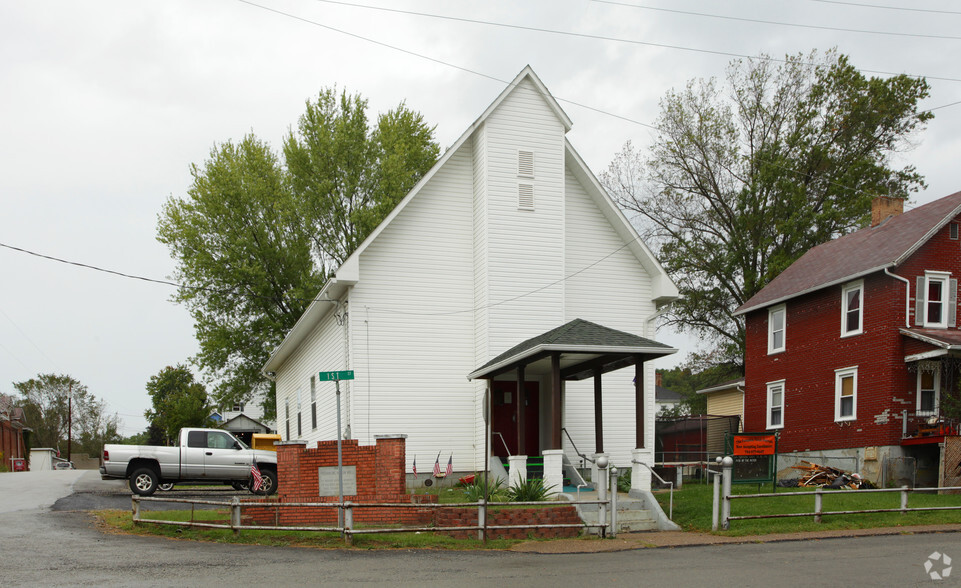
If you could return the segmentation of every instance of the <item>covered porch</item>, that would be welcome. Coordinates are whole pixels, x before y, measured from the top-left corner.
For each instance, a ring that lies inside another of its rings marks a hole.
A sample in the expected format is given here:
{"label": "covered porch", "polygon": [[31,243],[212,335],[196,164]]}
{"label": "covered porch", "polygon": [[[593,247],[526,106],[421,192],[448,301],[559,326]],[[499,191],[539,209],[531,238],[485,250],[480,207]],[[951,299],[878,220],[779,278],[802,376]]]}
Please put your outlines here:
{"label": "covered porch", "polygon": [[[635,461],[652,462],[652,448],[645,442],[654,422],[653,381],[650,391],[646,390],[644,368],[647,361],[675,353],[676,349],[655,341],[579,319],[527,340],[504,352],[470,374],[467,378],[488,380],[485,409],[489,447],[487,458],[501,456],[510,459],[510,480],[512,484],[527,477],[528,456],[540,454],[543,458],[543,476],[546,487],[563,488],[565,458],[564,445],[564,428],[570,417],[565,411],[565,382],[593,380],[593,415],[576,415],[582,419],[593,417],[593,447],[578,448],[583,453],[591,452],[590,459],[607,454],[603,410],[605,397],[602,377],[605,373],[633,367],[634,438],[631,453]],[[643,465],[633,464],[632,486],[640,490],[649,491],[649,473]]]}

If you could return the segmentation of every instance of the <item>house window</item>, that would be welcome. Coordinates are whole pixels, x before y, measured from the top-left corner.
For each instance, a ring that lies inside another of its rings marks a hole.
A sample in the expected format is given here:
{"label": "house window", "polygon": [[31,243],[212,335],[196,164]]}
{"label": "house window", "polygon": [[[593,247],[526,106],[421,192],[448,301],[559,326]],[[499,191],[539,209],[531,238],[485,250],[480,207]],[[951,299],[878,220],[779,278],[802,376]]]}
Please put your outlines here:
{"label": "house window", "polygon": [[767,383],[767,394],[766,429],[783,428],[784,406],[784,398],[785,380]]}
{"label": "house window", "polygon": [[841,337],[848,336],[862,333],[863,318],[863,282],[860,281],[855,283],[849,284],[842,288],[842,320]]}
{"label": "house window", "polygon": [[950,223],[950,239],[955,240],[959,238],[959,223]]}
{"label": "house window", "polygon": [[836,370],[836,391],[835,414],[835,421],[841,421],[856,420],[857,376],[857,367]]}
{"label": "house window", "polygon": [[784,351],[785,347],[786,324],[786,307],[783,305],[769,309],[768,324],[768,354]]}
{"label": "house window", "polygon": [[297,426],[298,438],[302,438],[302,406],[301,402],[302,394],[302,390],[298,387],[297,394]]}
{"label": "house window", "polygon": [[940,371],[937,367],[925,369],[922,365],[918,372],[917,381],[917,414],[920,416],[929,416],[937,414],[939,405],[940,379]]}
{"label": "house window", "polygon": [[312,375],[310,382],[311,410],[311,418],[312,430],[317,430],[316,391],[316,377]]}
{"label": "house window", "polygon": [[244,408],[244,404],[242,403],[235,403],[232,408],[233,413],[234,412],[243,412]]}
{"label": "house window", "polygon": [[943,328],[947,326],[947,300],[949,276],[944,273],[936,273],[930,272],[925,274],[924,297],[924,326],[929,327],[939,327]]}
{"label": "house window", "polygon": [[291,440],[290,431],[290,403],[289,398],[285,400],[285,430],[286,434],[285,436],[285,440]]}

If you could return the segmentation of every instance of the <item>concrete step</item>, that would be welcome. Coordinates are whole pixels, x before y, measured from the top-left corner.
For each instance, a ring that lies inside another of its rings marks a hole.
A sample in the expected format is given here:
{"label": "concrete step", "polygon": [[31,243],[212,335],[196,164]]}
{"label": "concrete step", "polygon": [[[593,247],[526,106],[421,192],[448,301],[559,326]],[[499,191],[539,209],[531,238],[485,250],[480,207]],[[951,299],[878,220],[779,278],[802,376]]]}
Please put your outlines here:
{"label": "concrete step", "polygon": [[[632,508],[623,510],[618,508],[617,520],[618,532],[643,531],[652,531],[657,529],[657,524],[655,519],[649,510]],[[594,511],[580,510],[579,513],[583,521],[588,524],[597,524],[599,512],[596,508]],[[608,523],[610,514],[608,512]],[[589,505],[584,505],[585,509]],[[596,532],[595,528],[592,532]]]}

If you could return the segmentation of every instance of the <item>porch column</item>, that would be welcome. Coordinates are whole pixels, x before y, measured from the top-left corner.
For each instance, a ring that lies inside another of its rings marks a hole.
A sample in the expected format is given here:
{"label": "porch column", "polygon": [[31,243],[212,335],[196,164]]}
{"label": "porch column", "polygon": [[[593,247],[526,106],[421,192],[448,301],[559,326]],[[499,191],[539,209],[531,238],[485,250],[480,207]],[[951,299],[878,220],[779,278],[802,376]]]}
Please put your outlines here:
{"label": "porch column", "polygon": [[522,364],[517,367],[516,411],[515,417],[516,421],[517,449],[517,453],[523,456],[527,456],[526,445],[526,425],[524,400],[526,391],[525,380],[525,366]]}
{"label": "porch column", "polygon": [[562,441],[561,394],[560,354],[554,352],[551,356],[551,387],[551,408],[552,414],[551,422],[552,424],[550,449],[562,449]]}
{"label": "porch column", "polygon": [[594,418],[595,438],[596,442],[595,453],[600,454],[604,452],[603,431],[602,400],[602,373],[599,369],[594,371]]}
{"label": "porch column", "polygon": [[644,391],[644,376],[643,371],[644,359],[640,356],[635,359],[635,407],[636,435],[635,448],[645,448],[645,414]]}

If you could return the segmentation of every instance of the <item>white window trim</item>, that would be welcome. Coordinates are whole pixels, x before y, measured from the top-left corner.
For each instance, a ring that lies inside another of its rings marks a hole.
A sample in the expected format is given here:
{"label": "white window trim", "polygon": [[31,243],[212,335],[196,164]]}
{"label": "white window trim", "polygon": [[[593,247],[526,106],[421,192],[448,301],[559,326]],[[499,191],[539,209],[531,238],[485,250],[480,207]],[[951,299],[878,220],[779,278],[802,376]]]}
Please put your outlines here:
{"label": "white window trim", "polygon": [[[766,403],[766,429],[783,429],[785,421],[786,387],[785,380],[780,380],[766,383],[767,388]],[[780,410],[780,424],[772,425],[771,420],[772,404],[771,400],[772,396],[772,391],[777,388],[780,388],[781,396],[781,402],[779,406]]]}
{"label": "white window trim", "polygon": [[[768,355],[785,351],[786,347],[786,326],[787,322],[786,309],[786,305],[783,304],[770,308],[768,314]],[[772,316],[778,312],[782,312],[783,316],[782,327],[781,331],[782,335],[782,346],[778,348],[773,347],[774,333]]]}
{"label": "white window trim", "polygon": [[[840,422],[853,421],[857,419],[858,371],[857,366],[835,370],[835,421]],[[848,416],[841,416],[841,385],[842,379],[849,376],[853,378],[853,387],[852,414]]]}
{"label": "white window trim", "polygon": [[[841,316],[841,338],[862,334],[864,322],[864,309],[865,297],[863,280],[859,280],[848,284],[842,287],[841,304],[842,309]],[[853,290],[860,290],[860,304],[858,310],[858,329],[847,331],[848,299],[848,293]]]}
{"label": "white window trim", "polygon": [[940,368],[933,371],[934,379],[934,411],[922,411],[921,404],[921,383],[922,369],[918,370],[916,382],[916,412],[918,416],[934,416],[939,414],[940,406]]}
{"label": "white window trim", "polygon": [[[948,320],[950,295],[950,272],[942,272],[926,271],[924,283],[924,302],[923,307],[924,319],[923,323],[924,327],[935,328],[947,328],[948,324]],[[934,281],[938,281],[942,283],[941,294],[941,321],[936,323],[928,321],[928,309],[931,302],[929,296],[929,284]]]}

